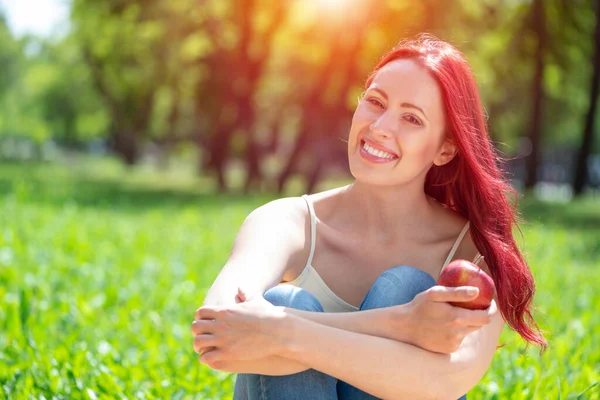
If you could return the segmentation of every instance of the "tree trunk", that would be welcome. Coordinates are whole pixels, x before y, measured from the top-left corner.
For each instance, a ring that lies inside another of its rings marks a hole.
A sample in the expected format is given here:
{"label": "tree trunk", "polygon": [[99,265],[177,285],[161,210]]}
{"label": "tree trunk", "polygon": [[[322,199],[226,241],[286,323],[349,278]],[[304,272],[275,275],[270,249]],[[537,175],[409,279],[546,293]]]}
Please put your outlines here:
{"label": "tree trunk", "polygon": [[[283,193],[286,184],[288,180],[291,176],[295,169],[300,157],[304,151],[304,149],[307,145],[308,140],[306,139],[308,135],[308,131],[306,129],[302,129],[299,133],[296,141],[293,148],[292,153],[288,159],[288,161],[279,176],[277,180],[277,190],[278,194]],[[306,124],[303,122],[303,126]]]}
{"label": "tree trunk", "polygon": [[234,127],[238,121],[236,117],[236,123],[224,127],[220,127],[217,135],[213,136],[210,147],[210,161],[209,165],[214,169],[217,175],[218,189],[221,192],[228,192],[228,184],[226,180],[226,173],[227,163],[229,156],[229,147]]}
{"label": "tree trunk", "polygon": [[593,58],[593,72],[590,93],[590,99],[588,111],[586,117],[584,132],[580,148],[578,154],[576,169],[574,177],[573,191],[575,196],[580,196],[582,193],[587,180],[588,174],[587,162],[591,151],[595,120],[600,79],[600,0],[597,0],[595,9],[596,17],[596,25],[594,34],[595,46],[595,50]]}
{"label": "tree trunk", "polygon": [[525,182],[525,188],[530,189],[534,187],[537,182],[537,170],[539,162],[539,158],[541,139],[542,117],[542,107],[544,98],[543,91],[544,67],[544,56],[546,45],[547,36],[545,22],[545,16],[543,0],[534,0],[532,12],[534,28],[537,36],[537,46],[533,84],[532,89],[533,100],[529,137],[531,142],[532,150],[526,161],[527,176]]}
{"label": "tree trunk", "polygon": [[139,156],[138,146],[135,134],[131,133],[123,132],[117,132],[113,137],[113,149],[115,152],[123,161],[127,166],[131,166],[135,164],[138,160]]}

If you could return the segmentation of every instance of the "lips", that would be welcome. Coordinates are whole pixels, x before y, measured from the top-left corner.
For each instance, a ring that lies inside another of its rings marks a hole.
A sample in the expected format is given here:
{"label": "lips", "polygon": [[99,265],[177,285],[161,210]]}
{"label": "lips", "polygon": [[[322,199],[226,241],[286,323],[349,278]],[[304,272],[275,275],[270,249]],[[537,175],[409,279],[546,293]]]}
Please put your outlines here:
{"label": "lips", "polygon": [[[379,149],[383,146],[379,146],[380,148],[376,149],[364,140],[362,138],[360,141],[360,147],[358,151],[360,157],[370,163],[377,164],[381,164],[396,163],[400,158],[393,153],[388,153],[384,150]],[[366,150],[365,145],[367,148]]]}
{"label": "lips", "polygon": [[359,139],[359,144],[362,149],[363,145],[363,142],[366,142],[370,146],[378,150],[391,154],[397,158],[400,156],[397,153],[390,149],[376,142],[365,136],[364,136]]}

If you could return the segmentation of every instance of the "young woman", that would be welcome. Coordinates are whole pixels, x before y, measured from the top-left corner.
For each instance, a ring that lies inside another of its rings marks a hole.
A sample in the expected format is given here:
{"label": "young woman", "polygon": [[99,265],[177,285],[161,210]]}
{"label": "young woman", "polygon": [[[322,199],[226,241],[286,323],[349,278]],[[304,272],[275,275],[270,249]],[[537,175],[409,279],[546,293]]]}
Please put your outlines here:
{"label": "young woman", "polygon": [[[218,370],[239,373],[233,399],[457,399],[464,395],[482,378],[491,363],[505,321],[527,341],[545,348],[546,343],[530,313],[535,283],[511,233],[517,217],[507,195],[514,194],[497,165],[498,157],[490,141],[474,77],[463,55],[451,45],[427,35],[402,44],[383,57],[366,81],[366,87],[354,114],[348,140],[348,159],[354,183],[313,195],[275,200],[253,211],[242,224],[228,261],[210,289],[192,324],[195,351],[201,354],[200,362]],[[447,303],[475,299],[478,289],[469,287],[449,288],[435,285],[441,270],[453,259],[472,260],[493,278],[497,296],[488,310],[467,310]]]}

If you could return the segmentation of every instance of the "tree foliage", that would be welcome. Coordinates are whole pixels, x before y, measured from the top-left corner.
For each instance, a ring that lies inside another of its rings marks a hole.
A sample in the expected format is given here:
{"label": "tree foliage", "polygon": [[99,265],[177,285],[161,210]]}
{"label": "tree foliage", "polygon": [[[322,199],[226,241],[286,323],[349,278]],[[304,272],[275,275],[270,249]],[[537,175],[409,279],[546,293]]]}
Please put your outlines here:
{"label": "tree foliage", "polygon": [[[381,56],[401,39],[426,31],[454,43],[465,52],[475,71],[489,118],[490,131],[500,150],[507,155],[529,154],[529,186],[536,184],[538,166],[543,160],[543,149],[549,146],[576,147],[580,144],[590,97],[596,15],[593,0],[503,1],[498,0],[408,1],[354,0],[336,8],[318,0],[179,0],[73,0],[71,34],[57,42],[12,39],[5,26],[0,24],[1,45],[0,60],[8,60],[0,78],[0,98],[11,103],[0,112],[0,132],[20,132],[40,140],[51,137],[74,142],[102,136],[127,164],[136,164],[148,143],[156,144],[166,155],[183,142],[196,147],[199,173],[213,174],[221,190],[228,190],[227,171],[231,163],[244,165],[246,190],[267,186],[282,190],[291,176],[299,172],[306,177],[308,192],[329,168],[345,169],[345,139],[351,114],[367,74]],[[24,51],[33,42],[38,50],[26,56]],[[17,114],[29,123],[17,123]]]}

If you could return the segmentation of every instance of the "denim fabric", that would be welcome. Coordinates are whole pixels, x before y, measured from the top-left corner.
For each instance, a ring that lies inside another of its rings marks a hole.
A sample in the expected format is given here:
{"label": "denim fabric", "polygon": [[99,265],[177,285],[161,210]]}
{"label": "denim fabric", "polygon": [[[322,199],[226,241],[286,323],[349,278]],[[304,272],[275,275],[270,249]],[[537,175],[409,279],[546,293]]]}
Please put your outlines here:
{"label": "denim fabric", "polygon": [[[297,373],[281,376],[270,376],[254,374],[241,374],[237,376],[233,400],[329,400],[333,399],[350,400],[369,400],[377,398],[342,381],[313,369]],[[360,306],[360,310],[375,309],[408,303],[419,293],[428,289],[436,284],[435,279],[430,275],[418,269],[408,266],[398,266],[384,271],[376,280]],[[321,305],[313,295],[303,289],[289,285],[279,285],[267,291],[263,296],[274,305],[315,312],[323,312]],[[458,400],[466,400],[465,394]]]}

